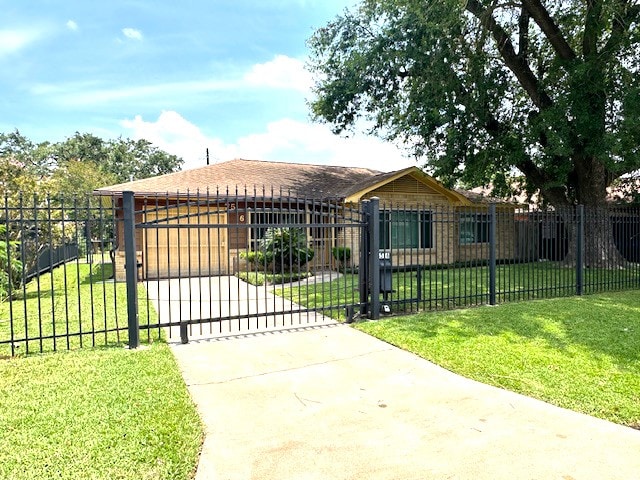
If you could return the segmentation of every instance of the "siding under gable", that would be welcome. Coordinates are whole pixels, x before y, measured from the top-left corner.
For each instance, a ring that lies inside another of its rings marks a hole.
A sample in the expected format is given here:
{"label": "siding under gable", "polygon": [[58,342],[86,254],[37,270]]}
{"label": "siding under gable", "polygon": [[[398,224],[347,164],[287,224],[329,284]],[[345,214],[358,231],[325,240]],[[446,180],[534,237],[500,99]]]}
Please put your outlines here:
{"label": "siding under gable", "polygon": [[399,204],[409,206],[444,205],[450,205],[450,201],[443,195],[411,175],[406,175],[367,193],[363,198],[368,199],[375,196],[380,197],[380,204]]}

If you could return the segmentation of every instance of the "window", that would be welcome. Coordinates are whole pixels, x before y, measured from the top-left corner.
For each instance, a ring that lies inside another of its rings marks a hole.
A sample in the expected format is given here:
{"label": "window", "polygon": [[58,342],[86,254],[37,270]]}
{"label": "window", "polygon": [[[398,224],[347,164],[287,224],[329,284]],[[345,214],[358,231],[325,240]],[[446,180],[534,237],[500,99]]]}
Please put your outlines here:
{"label": "window", "polygon": [[303,212],[284,212],[262,211],[252,212],[252,225],[258,225],[251,228],[251,243],[250,247],[255,250],[258,249],[259,240],[263,238],[266,232],[269,227],[290,227],[296,225],[304,225],[306,222],[306,214]]}
{"label": "window", "polygon": [[401,248],[433,248],[433,236],[432,213],[429,211],[413,211],[395,210],[380,212],[380,249]]}
{"label": "window", "polygon": [[489,226],[490,222],[488,214],[479,214],[474,213],[470,214],[462,214],[460,218],[460,244],[485,243],[489,242]]}

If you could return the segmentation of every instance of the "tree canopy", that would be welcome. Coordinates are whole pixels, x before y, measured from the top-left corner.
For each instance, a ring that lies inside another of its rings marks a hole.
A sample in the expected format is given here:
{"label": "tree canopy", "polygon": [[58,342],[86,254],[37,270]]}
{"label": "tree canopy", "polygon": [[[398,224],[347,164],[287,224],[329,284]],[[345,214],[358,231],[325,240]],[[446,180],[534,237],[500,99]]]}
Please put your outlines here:
{"label": "tree canopy", "polygon": [[[33,270],[40,256],[48,248],[78,241],[83,249],[93,236],[108,243],[113,234],[112,211],[95,209],[98,199],[85,195],[100,187],[177,171],[183,163],[181,159],[159,149],[146,140],[115,139],[105,140],[88,133],[78,133],[61,142],[56,143],[44,142],[36,144],[17,131],[0,134],[0,235],[0,302],[4,300],[10,279],[14,290],[26,279],[25,274]],[[66,203],[67,209],[59,208]]]}
{"label": "tree canopy", "polygon": [[363,0],[356,8],[344,12],[314,34],[308,42],[312,51],[310,69],[316,74],[315,99],[310,103],[315,119],[330,123],[337,134],[353,128],[363,118],[379,136],[404,143],[415,155],[425,159],[428,171],[449,184],[459,182],[467,186],[492,184],[502,194],[509,189],[509,177],[523,175],[527,192],[539,191],[546,201],[557,206],[574,204],[601,205],[606,199],[606,189],[613,181],[640,168],[640,6],[636,0],[576,0],[554,1],[532,0]]}
{"label": "tree canopy", "polygon": [[27,197],[36,192],[75,195],[87,193],[98,187],[175,172],[184,164],[182,159],[159,149],[146,140],[135,140],[119,138],[114,140],[104,140],[92,134],[76,132],[73,136],[59,143],[44,142],[36,144],[17,131],[7,133],[0,133],[0,186],[4,191],[14,193],[21,192]]}

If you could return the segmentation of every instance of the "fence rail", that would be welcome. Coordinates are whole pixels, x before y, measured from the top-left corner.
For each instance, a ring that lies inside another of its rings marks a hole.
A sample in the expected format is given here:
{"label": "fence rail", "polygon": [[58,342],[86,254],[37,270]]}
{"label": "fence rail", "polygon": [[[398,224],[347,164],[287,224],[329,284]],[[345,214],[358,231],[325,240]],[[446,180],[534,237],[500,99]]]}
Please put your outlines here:
{"label": "fence rail", "polygon": [[24,198],[6,195],[0,211],[0,356],[100,345],[129,343],[177,337],[186,342],[192,334],[231,334],[278,325],[303,326],[327,319],[351,320],[360,315],[375,319],[386,315],[640,288],[640,209],[628,207],[597,209],[583,207],[549,210],[522,210],[506,204],[476,204],[464,207],[386,203],[371,198],[356,208],[348,208],[337,199],[313,199],[253,193],[241,195],[197,194],[136,197],[131,193],[111,198]]}

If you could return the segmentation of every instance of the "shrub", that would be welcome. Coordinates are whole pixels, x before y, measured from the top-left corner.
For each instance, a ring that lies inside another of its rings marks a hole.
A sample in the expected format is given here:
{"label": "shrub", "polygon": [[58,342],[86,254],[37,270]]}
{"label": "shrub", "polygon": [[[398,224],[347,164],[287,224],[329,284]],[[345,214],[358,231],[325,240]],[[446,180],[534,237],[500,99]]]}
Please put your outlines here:
{"label": "shrub", "polygon": [[239,272],[235,274],[238,278],[246,282],[255,286],[263,286],[267,281],[265,273],[253,272]]}
{"label": "shrub", "polygon": [[265,263],[272,264],[274,273],[289,273],[297,271],[314,258],[314,250],[308,247],[305,231],[299,228],[268,228],[260,242],[260,250],[264,256]]}
{"label": "shrub", "polygon": [[338,262],[340,268],[347,268],[350,266],[351,258],[351,249],[348,247],[333,247],[331,251],[332,251],[332,255],[334,259]]}
{"label": "shrub", "polygon": [[282,273],[276,274],[257,272],[238,272],[235,276],[246,282],[256,286],[262,286],[266,284],[272,285],[285,284],[308,278],[311,274],[307,272],[302,272]]}
{"label": "shrub", "polygon": [[254,267],[252,270],[264,270],[270,262],[265,258],[265,254],[259,250],[257,251],[248,251],[240,253],[240,258],[245,259],[250,265]]}

